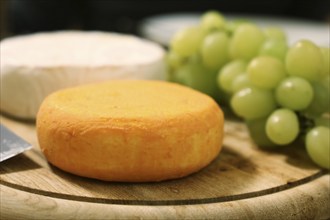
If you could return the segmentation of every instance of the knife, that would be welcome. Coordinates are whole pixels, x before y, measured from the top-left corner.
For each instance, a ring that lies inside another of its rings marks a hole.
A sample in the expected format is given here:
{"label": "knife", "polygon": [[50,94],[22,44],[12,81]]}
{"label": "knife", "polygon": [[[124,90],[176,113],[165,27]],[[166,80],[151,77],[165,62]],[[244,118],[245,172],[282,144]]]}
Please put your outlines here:
{"label": "knife", "polygon": [[1,141],[0,150],[0,162],[1,162],[14,156],[27,150],[32,148],[32,145],[21,138],[5,127],[4,125],[0,124],[1,135],[0,137]]}

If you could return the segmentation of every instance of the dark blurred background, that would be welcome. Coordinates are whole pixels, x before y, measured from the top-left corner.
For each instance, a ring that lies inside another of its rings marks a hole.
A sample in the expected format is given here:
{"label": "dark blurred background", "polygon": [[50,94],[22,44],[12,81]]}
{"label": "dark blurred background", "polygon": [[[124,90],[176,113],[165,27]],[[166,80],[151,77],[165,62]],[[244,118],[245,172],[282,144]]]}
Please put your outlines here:
{"label": "dark blurred background", "polygon": [[113,31],[127,33],[137,34],[137,28],[141,20],[149,16],[168,13],[183,12],[201,12],[212,9],[215,9],[227,14],[244,14],[291,18],[327,22],[330,20],[329,7],[330,0],[311,0],[307,1],[293,0],[278,1],[274,0],[268,1],[260,0],[174,0],[117,0],[1,0],[1,38],[13,35],[30,33],[32,32],[71,29]]}

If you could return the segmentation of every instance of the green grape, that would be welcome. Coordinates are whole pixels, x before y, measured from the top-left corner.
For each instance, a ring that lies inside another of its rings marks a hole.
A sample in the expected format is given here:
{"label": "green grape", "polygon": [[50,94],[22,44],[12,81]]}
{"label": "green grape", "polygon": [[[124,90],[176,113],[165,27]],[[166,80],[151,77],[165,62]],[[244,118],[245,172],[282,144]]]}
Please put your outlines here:
{"label": "green grape", "polygon": [[225,19],[223,15],[217,11],[209,11],[205,13],[204,13],[201,18],[201,26],[204,31],[211,31],[215,29],[217,30],[222,29],[224,29],[226,23]]}
{"label": "green grape", "polygon": [[216,71],[212,71],[208,69],[205,68],[201,63],[195,62],[190,61],[178,69],[176,73],[177,77],[177,81],[181,84],[188,86],[192,88],[200,91],[213,97],[215,97],[219,91],[216,82],[216,75],[217,75]]}
{"label": "green grape", "polygon": [[247,20],[243,19],[236,19],[238,20],[227,21],[226,24],[225,28],[228,34],[231,35],[234,33],[239,26],[246,23],[251,23]]}
{"label": "green grape", "polygon": [[316,82],[315,82],[311,84],[313,88],[314,94],[313,98],[310,104],[305,111],[308,114],[317,116],[327,112],[330,112],[330,102],[329,104],[330,96],[329,87],[325,87],[322,83]]}
{"label": "green grape", "polygon": [[285,77],[286,76],[284,64],[279,60],[273,57],[267,56],[261,56],[253,59],[249,64],[247,68],[247,72],[250,80],[255,86],[266,89],[272,89],[276,87]]}
{"label": "green grape", "polygon": [[166,76],[166,80],[172,82],[177,82],[176,73],[172,70],[167,70]]}
{"label": "green grape", "polygon": [[292,110],[302,110],[308,107],[309,105],[312,101],[314,94],[313,88],[309,82],[303,78],[297,77],[292,76],[285,79],[279,84],[275,91],[275,96],[277,103],[283,107],[288,108]]}
{"label": "green grape", "polygon": [[246,61],[242,60],[234,60],[224,65],[220,71],[218,75],[217,80],[218,86],[226,92],[229,93],[233,92],[232,87],[233,80],[239,75],[245,72],[247,64]]}
{"label": "green grape", "polygon": [[308,132],[306,136],[306,147],[308,154],[313,161],[321,167],[323,168],[330,169],[330,149],[329,151],[330,145],[330,129],[327,127],[321,126],[317,126]]}
{"label": "green grape", "polygon": [[271,112],[275,110],[276,106],[275,99],[271,91],[262,89],[255,87],[247,87],[240,90],[233,95],[230,101],[230,104],[233,110],[238,116],[242,117],[247,120],[255,119],[264,117],[268,116]]}
{"label": "green grape", "polygon": [[267,39],[262,45],[259,51],[259,55],[264,55],[271,56],[277,58],[282,61],[284,61],[286,53],[287,53],[288,47],[286,42],[282,40],[272,39]]}
{"label": "green grape", "polygon": [[284,145],[289,144],[294,141],[297,137],[299,133],[299,123],[297,115],[291,110],[283,108],[275,111],[268,117],[266,124],[266,133],[270,140],[279,145]]}
{"label": "green grape", "polygon": [[330,75],[326,77],[322,79],[323,80],[318,83],[321,83],[323,87],[327,89],[328,92],[330,92]]}
{"label": "green grape", "polygon": [[322,77],[329,77],[330,73],[330,48],[328,47],[322,47],[320,48],[323,58],[323,64]]}
{"label": "green grape", "polygon": [[328,117],[318,117],[314,118],[315,127],[316,126],[324,126],[330,128],[330,118]]}
{"label": "green grape", "polygon": [[298,76],[306,79],[310,81],[316,81],[320,80],[323,69],[323,59],[322,54],[319,48],[312,42],[308,40],[300,40],[291,47],[288,51],[286,55],[285,62],[286,68],[289,74],[294,76]]}
{"label": "green grape", "polygon": [[183,29],[176,33],[172,39],[170,44],[171,50],[172,50],[180,56],[185,57],[192,55],[197,52],[200,47],[202,41],[204,37],[204,34],[199,27],[190,27]]}
{"label": "green grape", "polygon": [[273,148],[277,146],[276,144],[271,141],[268,137],[266,133],[266,126],[267,116],[266,118],[262,118],[253,120],[250,120],[246,121],[249,133],[254,142],[260,147],[267,149],[268,148]]}
{"label": "green grape", "polygon": [[235,77],[235,78],[232,82],[232,91],[235,92],[236,92],[244,88],[253,86],[246,73],[242,73]]}
{"label": "green grape", "polygon": [[286,40],[286,35],[282,28],[278,27],[266,27],[264,30],[264,31],[266,38],[278,40],[283,41],[285,42]]}
{"label": "green grape", "polygon": [[166,62],[171,68],[175,69],[182,65],[183,64],[185,59],[184,58],[180,56],[176,53],[174,51],[170,50],[167,54],[166,58]]}
{"label": "green grape", "polygon": [[203,62],[204,65],[209,68],[217,70],[225,64],[228,60],[228,49],[229,39],[227,35],[223,32],[215,32],[206,36],[203,41],[201,47],[201,54]]}
{"label": "green grape", "polygon": [[233,34],[232,38],[229,45],[229,53],[231,58],[234,59],[242,59],[249,60],[256,56],[258,53],[261,46],[264,41],[265,38],[263,33],[260,28],[253,24],[247,23],[240,25]]}

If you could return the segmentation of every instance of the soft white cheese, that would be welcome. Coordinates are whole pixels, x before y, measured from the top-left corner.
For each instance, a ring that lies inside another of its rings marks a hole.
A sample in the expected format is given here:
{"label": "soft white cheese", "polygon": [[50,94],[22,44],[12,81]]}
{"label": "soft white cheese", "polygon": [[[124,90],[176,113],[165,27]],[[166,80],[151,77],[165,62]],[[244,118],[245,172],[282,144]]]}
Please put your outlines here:
{"label": "soft white cheese", "polygon": [[90,83],[114,79],[154,79],[163,80],[165,77],[165,71],[164,58],[165,52],[162,47],[152,42],[128,35],[100,32],[63,31],[59,32],[42,33],[8,38],[0,42],[1,50],[1,89],[0,93],[1,97],[1,111],[19,118],[34,119],[41,103],[46,96],[57,90],[82,84]]}

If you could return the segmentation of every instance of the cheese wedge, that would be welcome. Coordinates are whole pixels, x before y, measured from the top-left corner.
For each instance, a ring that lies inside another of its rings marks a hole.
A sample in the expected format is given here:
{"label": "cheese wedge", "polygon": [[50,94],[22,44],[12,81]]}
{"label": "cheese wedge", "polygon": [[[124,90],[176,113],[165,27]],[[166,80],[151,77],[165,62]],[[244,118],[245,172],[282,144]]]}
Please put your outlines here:
{"label": "cheese wedge", "polygon": [[199,92],[180,85],[161,81],[129,80],[116,81],[112,81],[67,89],[56,92],[47,97],[42,104],[37,117],[37,131],[40,147],[49,162],[58,168],[77,175],[109,181],[122,181],[135,182],[158,181],[182,177],[198,171],[207,165],[217,156],[221,149],[223,137],[224,116],[220,108],[212,98]]}
{"label": "cheese wedge", "polygon": [[42,100],[49,94],[60,89],[88,83],[93,83],[111,79],[161,79],[165,78],[165,67],[163,59],[165,52],[163,48],[156,44],[133,36],[112,33],[98,32],[65,31],[61,32],[40,33],[9,38],[1,41],[1,88],[0,92],[1,96],[1,111],[19,118],[34,119]]}

